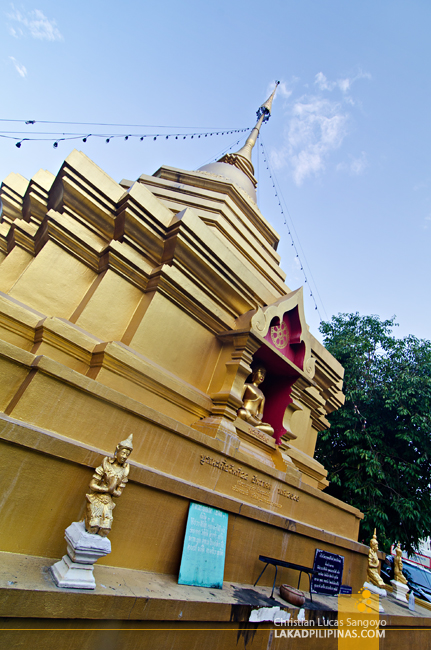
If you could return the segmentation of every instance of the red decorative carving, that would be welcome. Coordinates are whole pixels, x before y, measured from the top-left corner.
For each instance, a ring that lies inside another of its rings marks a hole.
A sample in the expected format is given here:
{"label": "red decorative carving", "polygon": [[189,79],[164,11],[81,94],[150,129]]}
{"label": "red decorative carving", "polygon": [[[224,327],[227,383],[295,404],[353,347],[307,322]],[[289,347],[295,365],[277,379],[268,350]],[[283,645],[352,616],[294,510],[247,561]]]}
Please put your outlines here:
{"label": "red decorative carving", "polygon": [[268,331],[264,338],[268,343],[302,370],[304,370],[305,345],[301,340],[301,325],[297,306],[285,313],[281,322],[279,318],[274,318]]}

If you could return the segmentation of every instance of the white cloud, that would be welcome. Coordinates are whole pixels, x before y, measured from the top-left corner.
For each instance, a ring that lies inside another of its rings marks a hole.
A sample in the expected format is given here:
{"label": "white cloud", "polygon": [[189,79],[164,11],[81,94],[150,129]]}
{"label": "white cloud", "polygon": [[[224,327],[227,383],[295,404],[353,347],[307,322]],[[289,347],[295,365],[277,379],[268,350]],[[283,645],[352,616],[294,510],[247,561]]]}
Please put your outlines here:
{"label": "white cloud", "polygon": [[27,32],[36,39],[52,41],[61,40],[64,38],[56,26],[56,21],[48,19],[41,11],[37,9],[24,13],[21,12],[12,5],[12,12],[7,14],[9,19],[14,21],[20,25],[20,27],[9,27],[10,34],[16,38],[22,36]]}
{"label": "white cloud", "polygon": [[424,229],[429,229],[431,226],[431,215],[428,215],[424,220]]}
{"label": "white cloud", "polygon": [[317,73],[315,77],[315,85],[322,91],[326,90],[331,91],[337,88],[344,94],[348,92],[355,81],[364,78],[371,79],[371,75],[367,73],[360,70],[357,74],[351,77],[347,77],[343,79],[339,79],[335,81],[328,81],[325,75],[321,72]]}
{"label": "white cloud", "polygon": [[328,82],[328,81],[325,75],[321,72],[320,72],[316,74],[315,79],[315,83],[321,91],[322,90],[327,90],[332,91],[335,87],[335,82]]}
{"label": "white cloud", "polygon": [[278,93],[278,95],[286,99],[287,99],[291,96],[292,92],[292,90],[288,89],[287,85],[285,82],[281,81],[277,89],[276,97]]}
{"label": "white cloud", "polygon": [[301,265],[298,257],[294,257],[291,263],[290,268],[290,278],[291,282],[294,281],[301,283],[302,280],[303,282],[303,276],[301,270]]}
{"label": "white cloud", "polygon": [[[352,77],[348,77],[344,79],[338,79],[336,84],[343,94],[346,95],[350,91],[352,86],[357,80],[362,79],[366,79],[371,80],[371,74],[367,72],[364,72],[360,70],[357,74]],[[347,101],[353,105],[354,103],[351,98],[346,98]]]}
{"label": "white cloud", "polygon": [[20,76],[24,78],[27,74],[27,70],[24,65],[20,64],[13,56],[9,56],[9,58],[12,62],[16,70]]}
{"label": "white cloud", "polygon": [[314,85],[321,91],[327,91],[331,92],[336,89],[342,92],[343,102],[354,106],[355,102],[349,94],[353,85],[357,80],[366,78],[367,79],[371,79],[371,75],[360,70],[358,73],[350,77],[341,78],[330,82],[322,72],[316,73]]}
{"label": "white cloud", "polygon": [[302,98],[293,105],[287,131],[287,142],[285,147],[271,156],[275,167],[282,167],[288,159],[293,169],[293,177],[296,184],[301,185],[305,178],[323,170],[325,166],[325,159],[330,152],[340,146],[347,132],[348,114],[343,111],[340,104],[315,96]]}
{"label": "white cloud", "polygon": [[362,174],[364,170],[367,166],[367,158],[365,152],[362,152],[360,157],[356,158],[352,158],[350,165],[350,170],[353,175],[358,175]]}
{"label": "white cloud", "polygon": [[347,171],[350,175],[355,176],[362,174],[368,164],[367,157],[365,152],[361,152],[361,156],[357,157],[350,156],[350,162],[346,163],[346,162],[339,163],[336,167],[337,171]]}
{"label": "white cloud", "polygon": [[346,93],[350,88],[352,81],[351,79],[347,78],[345,79],[341,79],[337,81],[337,84],[340,89],[343,93]]}
{"label": "white cloud", "polygon": [[22,36],[23,36],[23,31],[19,28],[15,29],[14,27],[10,26],[8,27],[10,35],[14,37],[14,38],[18,38]]}
{"label": "white cloud", "polygon": [[[297,185],[301,185],[307,177],[323,172],[331,154],[340,147],[349,131],[350,107],[356,105],[349,93],[354,82],[361,78],[371,78],[370,74],[359,71],[356,75],[331,81],[320,71],[315,75],[314,90],[307,90],[306,94],[293,102],[287,102],[287,119],[283,145],[271,152],[271,160],[275,167],[279,168],[287,166],[291,168],[294,181]],[[365,151],[358,157],[352,157],[349,163],[343,163],[336,168],[346,170],[353,175],[361,174],[367,165]],[[338,100],[334,94],[328,97],[327,92],[332,93],[338,90]]]}

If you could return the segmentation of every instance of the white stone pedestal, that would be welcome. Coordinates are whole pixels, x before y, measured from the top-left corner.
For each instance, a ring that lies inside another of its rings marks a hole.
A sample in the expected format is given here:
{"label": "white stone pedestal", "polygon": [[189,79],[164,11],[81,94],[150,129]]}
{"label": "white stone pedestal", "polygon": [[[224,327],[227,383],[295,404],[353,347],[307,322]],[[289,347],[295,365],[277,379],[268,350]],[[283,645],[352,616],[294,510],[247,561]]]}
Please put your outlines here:
{"label": "white stone pedestal", "polygon": [[378,594],[381,597],[387,597],[387,593],[385,589],[382,589],[368,582],[365,582],[363,586],[364,589],[367,589],[372,593]]}
{"label": "white stone pedestal", "polygon": [[[362,589],[370,591],[372,593],[376,594],[381,598],[387,597],[387,593],[385,589],[382,589],[368,582],[365,582]],[[379,613],[384,613],[384,609],[380,602],[379,603]]]}
{"label": "white stone pedestal", "polygon": [[408,585],[407,585],[395,580],[391,580],[391,584],[393,588],[392,595],[398,600],[404,602],[402,603],[407,603],[408,599],[407,593],[409,589]]}
{"label": "white stone pedestal", "polygon": [[107,555],[111,552],[111,544],[108,538],[95,534],[91,534],[87,532],[83,521],[79,522],[74,522],[65,530],[65,539],[67,543],[67,555],[64,555],[62,559],[51,567],[51,570],[54,580],[58,587],[66,588],[85,589],[94,589],[96,585],[93,574],[94,564],[98,559]]}

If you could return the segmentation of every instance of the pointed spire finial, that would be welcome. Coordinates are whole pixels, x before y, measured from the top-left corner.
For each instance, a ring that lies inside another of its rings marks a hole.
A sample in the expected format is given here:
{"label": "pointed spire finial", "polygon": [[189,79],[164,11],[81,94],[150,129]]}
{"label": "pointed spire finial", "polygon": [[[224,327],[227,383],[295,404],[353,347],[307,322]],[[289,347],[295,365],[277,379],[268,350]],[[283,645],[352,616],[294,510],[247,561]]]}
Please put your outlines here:
{"label": "pointed spire finial", "polygon": [[258,120],[247,139],[245,144],[238,152],[226,154],[218,161],[230,164],[238,168],[247,175],[256,188],[257,182],[254,176],[254,168],[252,162],[252,151],[257,139],[262,123],[267,122],[271,114],[272,103],[278,86],[281,82],[277,81],[275,87],[269,98],[261,105],[256,113]]}
{"label": "pointed spire finial", "polygon": [[271,114],[272,103],[278,86],[280,84],[280,80],[275,82],[275,87],[272,93],[266,102],[260,106],[257,112],[257,118],[259,119],[263,113],[264,115],[264,122],[268,121]]}

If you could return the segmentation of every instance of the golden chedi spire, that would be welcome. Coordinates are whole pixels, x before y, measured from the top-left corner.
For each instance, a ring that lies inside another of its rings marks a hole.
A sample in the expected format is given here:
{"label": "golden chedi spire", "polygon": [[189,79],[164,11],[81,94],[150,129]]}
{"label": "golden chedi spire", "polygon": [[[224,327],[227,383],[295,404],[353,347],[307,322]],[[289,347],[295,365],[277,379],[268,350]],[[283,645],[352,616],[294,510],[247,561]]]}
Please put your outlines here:
{"label": "golden chedi spire", "polygon": [[257,112],[257,123],[250,133],[243,147],[237,153],[227,153],[216,162],[205,165],[197,170],[225,178],[238,185],[256,202],[256,190],[257,182],[254,176],[254,168],[252,162],[252,151],[257,139],[261,127],[264,122],[268,121],[271,114],[272,103],[278,86],[280,82],[276,81],[275,87],[269,98],[259,108]]}
{"label": "golden chedi spire", "polygon": [[237,167],[247,175],[256,188],[257,182],[254,176],[254,168],[252,162],[252,151],[257,139],[261,127],[264,122],[268,121],[271,114],[272,103],[278,86],[280,82],[276,81],[275,87],[272,93],[265,103],[260,106],[257,112],[257,122],[244,145],[238,152],[225,154],[219,161],[228,163]]}

